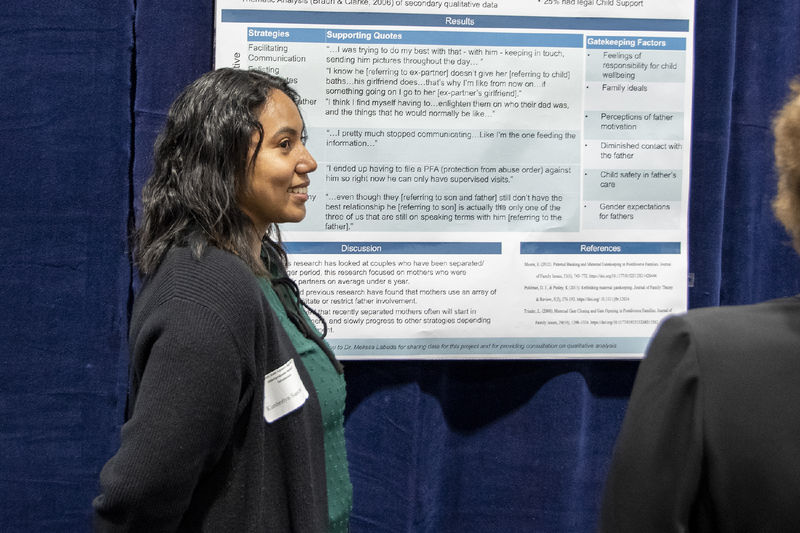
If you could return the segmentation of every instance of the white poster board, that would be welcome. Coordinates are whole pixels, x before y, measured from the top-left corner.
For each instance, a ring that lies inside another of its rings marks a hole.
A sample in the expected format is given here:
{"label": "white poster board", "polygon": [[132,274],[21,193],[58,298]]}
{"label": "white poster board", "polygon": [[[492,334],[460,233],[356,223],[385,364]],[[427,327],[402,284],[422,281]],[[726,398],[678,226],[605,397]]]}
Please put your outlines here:
{"label": "white poster board", "polygon": [[496,358],[639,358],[660,319],[687,307],[687,221],[693,50],[694,1],[626,0],[454,0],[217,0],[215,65],[264,70],[288,78],[302,96],[301,108],[309,134],[308,147],[320,165],[312,177],[306,221],[282,227],[294,276],[306,301],[328,319],[330,344],[341,359]]}

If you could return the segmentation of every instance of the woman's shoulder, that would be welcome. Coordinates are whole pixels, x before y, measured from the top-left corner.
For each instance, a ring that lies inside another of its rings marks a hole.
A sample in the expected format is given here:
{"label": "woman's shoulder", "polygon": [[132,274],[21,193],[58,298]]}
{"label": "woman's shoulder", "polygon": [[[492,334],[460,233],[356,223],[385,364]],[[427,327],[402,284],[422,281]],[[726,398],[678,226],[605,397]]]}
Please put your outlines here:
{"label": "woman's shoulder", "polygon": [[214,310],[226,316],[254,312],[260,304],[260,291],[255,275],[242,259],[234,254],[210,245],[198,253],[188,247],[176,246],[168,252],[156,270],[145,282],[137,298],[137,305],[141,302],[149,306],[161,304],[166,301],[181,300],[194,303]]}
{"label": "woman's shoulder", "polygon": [[693,353],[704,367],[709,367],[738,365],[743,368],[756,362],[763,362],[767,359],[795,358],[796,347],[800,341],[800,297],[792,297],[771,300],[755,304],[699,308],[665,319],[653,340],[653,345],[668,346],[672,352],[675,346],[686,346],[686,354]]}
{"label": "woman's shoulder", "polygon": [[694,329],[736,333],[752,331],[755,327],[774,328],[783,328],[786,319],[800,321],[800,297],[795,297],[780,298],[753,304],[698,308],[690,310],[684,315],[685,321]]}

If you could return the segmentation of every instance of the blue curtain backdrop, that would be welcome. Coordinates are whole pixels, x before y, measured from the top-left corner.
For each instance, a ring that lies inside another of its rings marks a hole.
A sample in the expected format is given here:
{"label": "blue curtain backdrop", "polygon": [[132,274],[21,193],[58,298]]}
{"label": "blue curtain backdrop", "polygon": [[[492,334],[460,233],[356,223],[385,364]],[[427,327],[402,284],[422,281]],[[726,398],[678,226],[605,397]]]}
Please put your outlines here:
{"label": "blue curtain backdrop", "polygon": [[[72,532],[89,530],[90,509],[99,470],[117,446],[127,379],[126,323],[135,283],[128,261],[127,235],[149,165],[151,146],[169,103],[186,83],[212,67],[213,1],[207,0],[4,1],[0,13],[0,339],[0,530],[7,532]],[[580,532],[594,529],[601,486],[637,366],[632,362],[349,362],[346,434],[355,494],[353,532],[430,532],[493,531]],[[697,0],[690,236],[691,307],[745,303],[797,293],[799,264],[769,209],[774,182],[769,120],[786,94],[787,80],[800,72],[800,4],[794,0],[759,1]]]}

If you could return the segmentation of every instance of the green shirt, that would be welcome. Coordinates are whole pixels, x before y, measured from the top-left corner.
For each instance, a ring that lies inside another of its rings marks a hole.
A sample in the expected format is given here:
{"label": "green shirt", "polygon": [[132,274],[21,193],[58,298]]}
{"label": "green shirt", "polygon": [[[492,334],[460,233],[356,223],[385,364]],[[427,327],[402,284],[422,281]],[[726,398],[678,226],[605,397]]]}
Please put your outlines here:
{"label": "green shirt", "polygon": [[[269,280],[259,277],[259,283],[268,302],[273,309],[299,355],[311,378],[321,407],[323,425],[329,520],[329,529],[331,533],[347,532],[352,504],[352,487],[349,476],[344,435],[344,410],[346,393],[344,376],[336,371],[328,357],[314,341],[306,337],[289,318],[285,309]],[[313,324],[301,306],[298,306],[301,315],[309,324]],[[292,299],[296,304],[296,299],[292,294]]]}

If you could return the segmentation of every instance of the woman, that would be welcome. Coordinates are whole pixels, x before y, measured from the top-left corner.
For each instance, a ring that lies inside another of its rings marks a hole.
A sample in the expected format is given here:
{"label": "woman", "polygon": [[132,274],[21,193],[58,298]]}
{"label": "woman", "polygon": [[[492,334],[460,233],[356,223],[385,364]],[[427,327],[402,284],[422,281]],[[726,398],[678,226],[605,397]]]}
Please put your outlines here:
{"label": "woman", "polygon": [[131,379],[127,420],[122,429],[120,448],[100,472],[101,493],[94,502],[97,531],[177,531],[296,532],[346,531],[352,499],[344,446],[343,417],[345,387],[341,367],[307,316],[293,282],[285,275],[286,258],[276,224],[304,219],[310,174],[317,164],[304,145],[304,124],[297,106],[298,96],[285,80],[262,72],[220,69],[204,75],[187,87],[171,106],[165,127],[156,142],[154,172],[143,190],[143,220],[137,240],[137,261],[146,279],[134,306],[130,325]]}
{"label": "woman", "polygon": [[[606,483],[600,530],[606,532],[777,532],[800,531],[800,324],[800,296],[751,305],[693,310],[665,321],[653,339],[639,370]],[[800,79],[792,84],[792,95],[774,121],[775,153],[779,176],[778,194],[773,204],[778,217],[793,237],[796,250],[800,253]]]}

